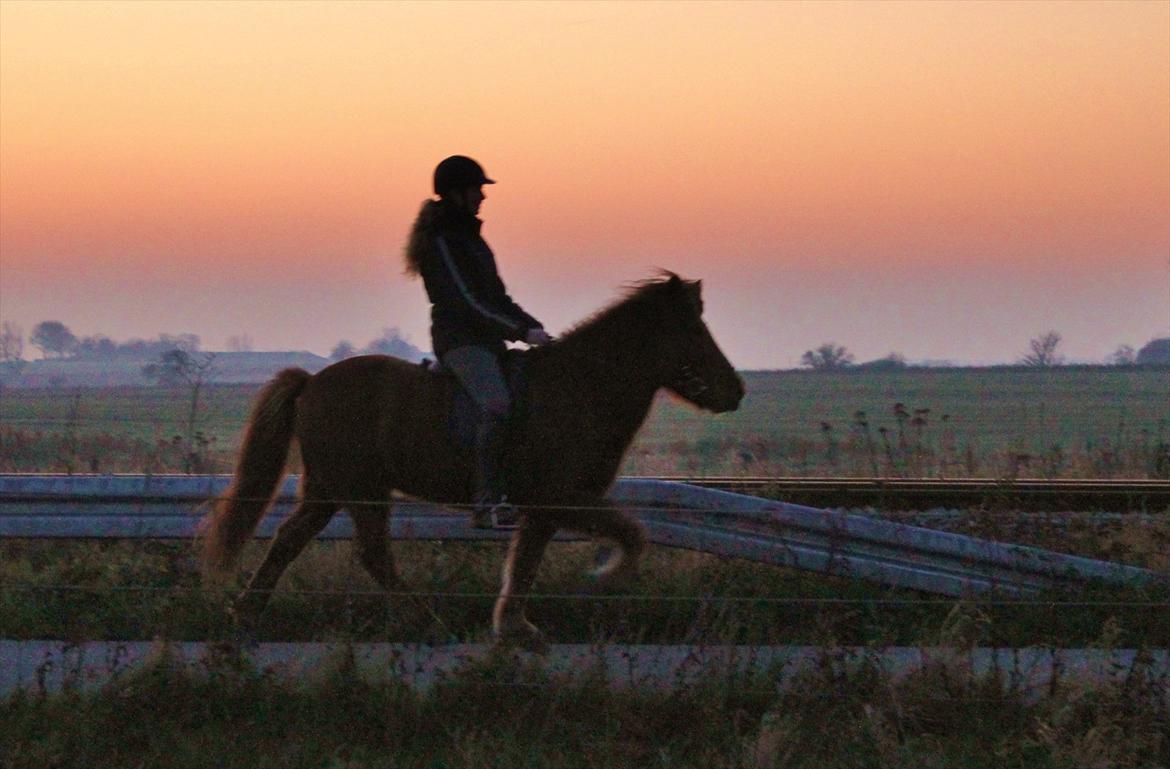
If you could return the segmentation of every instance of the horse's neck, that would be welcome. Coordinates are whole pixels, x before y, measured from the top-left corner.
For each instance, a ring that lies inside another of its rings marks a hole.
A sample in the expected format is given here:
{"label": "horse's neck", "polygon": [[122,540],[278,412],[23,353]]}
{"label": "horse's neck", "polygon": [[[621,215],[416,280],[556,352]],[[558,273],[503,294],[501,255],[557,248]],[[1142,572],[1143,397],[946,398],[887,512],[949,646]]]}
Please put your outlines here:
{"label": "horse's neck", "polygon": [[591,371],[592,375],[573,378],[570,386],[587,390],[587,400],[598,404],[597,421],[612,442],[630,441],[647,416],[658,387],[654,373],[659,363],[654,346],[649,341],[648,335],[612,326],[607,328],[582,329],[580,334],[564,340],[563,354],[584,371]]}

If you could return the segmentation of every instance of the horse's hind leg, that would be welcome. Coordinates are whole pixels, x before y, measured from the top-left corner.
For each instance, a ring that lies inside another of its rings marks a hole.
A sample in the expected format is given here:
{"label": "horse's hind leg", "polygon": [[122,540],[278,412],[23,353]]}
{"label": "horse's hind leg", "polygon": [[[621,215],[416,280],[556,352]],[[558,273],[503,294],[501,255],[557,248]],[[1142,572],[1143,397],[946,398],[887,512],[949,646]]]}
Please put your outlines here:
{"label": "horse's hind leg", "polygon": [[233,609],[237,622],[247,628],[253,627],[270,598],[277,582],[289,564],[326,525],[339,508],[335,502],[305,499],[278,529],[262,563],[234,604]]}
{"label": "horse's hind leg", "polygon": [[625,512],[607,499],[590,500],[587,507],[567,514],[559,523],[565,528],[580,532],[592,537],[612,541],[618,546],[598,568],[590,572],[589,576],[600,584],[608,585],[629,583],[637,576],[639,560],[645,548],[646,540],[642,526]]}
{"label": "horse's hind leg", "polygon": [[404,590],[404,585],[397,572],[392,554],[389,548],[387,536],[388,522],[392,507],[390,502],[353,505],[349,510],[350,516],[354,523],[356,536],[354,546],[360,561],[364,568],[383,590],[390,592],[400,592]]}
{"label": "horse's hind leg", "polygon": [[555,524],[530,514],[522,520],[520,527],[512,539],[503,569],[502,587],[493,612],[493,629],[498,642],[537,648],[544,646],[540,631],[525,617],[525,599],[531,588],[546,547],[556,530]]}

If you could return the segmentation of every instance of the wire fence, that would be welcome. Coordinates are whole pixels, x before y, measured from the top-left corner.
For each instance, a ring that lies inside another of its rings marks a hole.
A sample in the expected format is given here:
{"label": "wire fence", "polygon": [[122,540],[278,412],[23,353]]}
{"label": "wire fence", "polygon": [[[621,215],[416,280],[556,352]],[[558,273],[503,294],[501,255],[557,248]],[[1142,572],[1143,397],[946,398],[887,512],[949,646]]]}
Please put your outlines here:
{"label": "wire fence", "polygon": [[[1155,526],[1170,520],[1170,506],[1165,511],[1120,513],[1097,509],[1028,511],[1024,501],[997,508],[969,507],[932,507],[928,509],[876,509],[872,506],[826,508],[826,513],[861,512],[885,519],[942,520],[949,518],[986,519],[1009,519],[1019,521],[1052,521],[1085,520],[1107,523],[1123,521],[1134,524]],[[64,496],[57,492],[20,492],[19,497],[9,496],[7,500],[31,504],[59,502],[93,507],[123,505],[130,501],[144,506],[155,501],[149,494],[138,494],[132,499],[94,495],[81,499]],[[311,497],[314,504],[334,506],[340,510],[384,509],[389,506],[398,511],[434,507],[430,502],[393,495],[383,499],[336,497]],[[227,501],[249,504],[299,505],[307,500],[303,497],[292,497],[278,494],[271,498],[220,495],[188,500],[192,511],[203,511]],[[569,513],[586,515],[612,512],[613,506],[547,503],[536,504],[518,503],[514,505],[521,513],[542,512]],[[1152,491],[1146,487],[1117,484],[1118,495],[1138,498]],[[454,513],[470,513],[474,506],[465,502],[444,502],[442,506]],[[741,511],[730,509],[703,509],[703,515],[714,518],[740,515]],[[655,506],[661,512],[682,515],[696,513],[692,508]],[[88,517],[94,513],[87,510],[55,510],[53,515]],[[118,514],[128,517],[153,517],[158,513],[141,510],[127,510]],[[719,485],[703,483],[704,478],[679,478],[672,481],[692,485]],[[1153,490],[1159,499],[1163,493],[1170,493],[1170,481],[1165,488]],[[36,515],[35,511],[16,511],[7,515]],[[157,501],[174,504],[174,498],[168,497]],[[648,480],[663,480],[657,477],[634,478]],[[1057,495],[1063,492],[1058,488],[1050,493]]]}
{"label": "wire fence", "polygon": [[[1170,598],[1154,600],[1127,599],[1119,600],[1097,599],[987,597],[965,600],[922,597],[900,598],[876,597],[845,597],[741,596],[721,594],[653,595],[629,593],[537,592],[526,594],[527,599],[538,601],[550,600],[599,603],[627,602],[632,603],[766,604],[792,606],[873,606],[900,607],[915,606],[953,607],[960,604],[974,607],[1119,608],[1149,608],[1170,607]],[[313,589],[281,587],[273,591],[288,596],[323,598],[445,598],[497,600],[499,592],[434,589],[426,590]],[[35,585],[14,583],[0,587],[0,591],[19,593],[55,592],[129,594],[206,594],[210,589],[203,586],[91,585],[52,583]]]}

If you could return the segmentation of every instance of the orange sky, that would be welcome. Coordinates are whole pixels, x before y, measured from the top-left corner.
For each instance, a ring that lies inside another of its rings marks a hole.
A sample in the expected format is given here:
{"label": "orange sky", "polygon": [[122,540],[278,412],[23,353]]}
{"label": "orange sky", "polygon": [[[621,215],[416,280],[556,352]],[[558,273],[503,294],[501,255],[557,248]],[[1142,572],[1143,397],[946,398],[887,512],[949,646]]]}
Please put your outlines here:
{"label": "orange sky", "polygon": [[325,353],[341,337],[363,344],[383,326],[400,326],[425,348],[428,330],[421,287],[400,276],[399,251],[436,161],[456,151],[476,156],[498,180],[482,212],[512,295],[555,331],[611,298],[615,287],[660,264],[706,280],[711,325],[737,365],[794,366],[802,351],[831,338],[868,359],[897,349],[911,358],[1010,360],[1039,332],[1061,330],[1070,355],[1096,358],[1170,331],[1170,3],[797,3],[448,3],[0,2],[0,317],[24,325],[59,318],[79,334],[105,333],[116,338],[194,331],[213,349],[233,334],[250,333],[259,348],[306,348]]}

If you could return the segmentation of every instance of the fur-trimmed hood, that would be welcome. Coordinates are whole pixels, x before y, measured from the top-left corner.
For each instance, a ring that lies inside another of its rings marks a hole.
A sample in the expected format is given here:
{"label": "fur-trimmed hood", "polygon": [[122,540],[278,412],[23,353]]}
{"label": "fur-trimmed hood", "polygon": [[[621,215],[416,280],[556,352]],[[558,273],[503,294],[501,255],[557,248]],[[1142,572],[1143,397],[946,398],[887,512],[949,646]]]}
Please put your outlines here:
{"label": "fur-trimmed hood", "polygon": [[452,349],[467,345],[486,346],[503,352],[505,340],[519,341],[525,338],[528,331],[542,325],[511,299],[499,275],[491,248],[483,239],[480,232],[482,223],[477,217],[449,202],[429,200],[423,203],[411,231],[405,251],[406,273],[421,276],[431,305],[433,351],[440,356]]}
{"label": "fur-trimmed hood", "polygon": [[435,236],[444,229],[467,230],[478,235],[482,223],[478,218],[469,215],[440,200],[428,199],[422,203],[418,214],[412,226],[406,245],[404,254],[407,275],[420,275],[420,265],[433,255]]}

